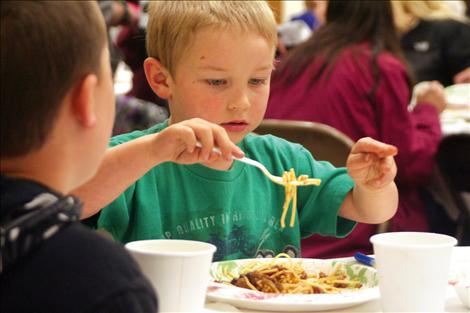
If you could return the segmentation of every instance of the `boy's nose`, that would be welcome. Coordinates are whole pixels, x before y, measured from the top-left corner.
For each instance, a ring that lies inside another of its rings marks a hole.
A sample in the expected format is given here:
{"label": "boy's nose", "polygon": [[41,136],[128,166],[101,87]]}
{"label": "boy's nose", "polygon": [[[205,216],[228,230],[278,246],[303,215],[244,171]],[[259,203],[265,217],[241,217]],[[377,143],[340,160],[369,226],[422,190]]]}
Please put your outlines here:
{"label": "boy's nose", "polygon": [[240,91],[235,92],[232,98],[229,102],[228,107],[230,110],[245,110],[249,108],[251,104],[250,105],[250,100],[247,91],[243,90],[238,90]]}

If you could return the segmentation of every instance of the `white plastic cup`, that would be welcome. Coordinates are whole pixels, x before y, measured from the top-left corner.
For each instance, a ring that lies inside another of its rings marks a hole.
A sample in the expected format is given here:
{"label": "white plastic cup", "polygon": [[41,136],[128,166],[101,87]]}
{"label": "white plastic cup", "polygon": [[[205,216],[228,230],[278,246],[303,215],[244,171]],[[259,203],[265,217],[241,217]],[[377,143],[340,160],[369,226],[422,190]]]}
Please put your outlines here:
{"label": "white plastic cup", "polygon": [[454,238],[443,234],[419,232],[392,232],[373,235],[370,240],[373,244],[376,268],[378,272],[379,286],[381,297],[381,305],[383,312],[444,312],[446,296],[446,288],[449,272],[452,250],[458,241]]}
{"label": "white plastic cup", "polygon": [[140,266],[145,276],[149,279],[157,294],[159,303],[159,312],[201,312],[203,309],[206,291],[209,280],[209,273],[213,255],[216,250],[215,246],[211,244],[203,242],[187,240],[144,240],[127,243],[125,246]]}

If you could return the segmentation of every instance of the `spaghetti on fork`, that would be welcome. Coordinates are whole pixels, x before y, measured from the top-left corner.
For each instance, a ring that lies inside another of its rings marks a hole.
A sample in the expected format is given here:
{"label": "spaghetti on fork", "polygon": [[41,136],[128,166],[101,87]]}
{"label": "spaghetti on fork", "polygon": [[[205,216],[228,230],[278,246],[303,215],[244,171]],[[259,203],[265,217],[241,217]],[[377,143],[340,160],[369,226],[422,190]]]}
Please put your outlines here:
{"label": "spaghetti on fork", "polygon": [[282,185],[284,185],[285,191],[285,200],[283,206],[283,210],[280,222],[281,228],[285,228],[285,220],[290,203],[292,203],[292,209],[290,221],[289,226],[292,227],[294,226],[296,213],[297,201],[297,186],[320,185],[321,181],[320,179],[316,179],[310,178],[306,175],[301,175],[296,178],[295,172],[293,168],[291,168],[290,171],[285,171],[282,176]]}

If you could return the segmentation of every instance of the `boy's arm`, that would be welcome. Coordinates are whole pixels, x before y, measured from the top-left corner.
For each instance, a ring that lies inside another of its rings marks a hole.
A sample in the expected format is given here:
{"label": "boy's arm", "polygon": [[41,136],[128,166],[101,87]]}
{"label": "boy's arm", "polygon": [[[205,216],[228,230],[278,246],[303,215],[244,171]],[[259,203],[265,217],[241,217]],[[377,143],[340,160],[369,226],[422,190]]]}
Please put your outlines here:
{"label": "boy's arm", "polygon": [[398,192],[394,180],[397,170],[393,157],[397,153],[397,149],[393,146],[385,144],[370,138],[361,138],[353,147],[347,161],[348,172],[355,182],[355,186],[351,192],[347,195],[339,211],[339,215],[345,218],[359,222],[366,223],[381,223],[391,218],[396,212],[398,205]]}
{"label": "boy's arm", "polygon": [[[219,126],[200,119],[191,119],[170,126],[158,133],[147,135],[108,149],[102,162],[95,176],[88,182],[72,192],[81,198],[85,205],[82,214],[81,218],[86,218],[93,215],[116,198],[137,180],[153,167],[163,162],[169,161],[184,164],[188,164],[207,161],[207,160],[221,157],[230,160],[232,156],[241,157],[245,154],[231,141],[223,128]],[[212,148],[217,146],[223,154],[213,153]],[[198,141],[202,143],[202,148],[195,147]]]}

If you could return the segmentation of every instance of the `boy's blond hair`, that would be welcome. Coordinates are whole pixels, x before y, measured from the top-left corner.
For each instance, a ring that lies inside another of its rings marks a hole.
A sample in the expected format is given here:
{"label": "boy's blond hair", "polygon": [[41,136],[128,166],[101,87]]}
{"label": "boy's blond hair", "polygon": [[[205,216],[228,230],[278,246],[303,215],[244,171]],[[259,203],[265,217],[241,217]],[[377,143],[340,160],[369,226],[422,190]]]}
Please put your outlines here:
{"label": "boy's blond hair", "polygon": [[217,29],[255,32],[266,39],[268,43],[275,47],[277,40],[276,23],[272,12],[268,4],[264,1],[156,1],[149,4],[149,16],[146,41],[148,56],[159,60],[169,71],[173,76],[175,68],[183,53],[192,44],[192,40],[197,32],[206,27]]}

